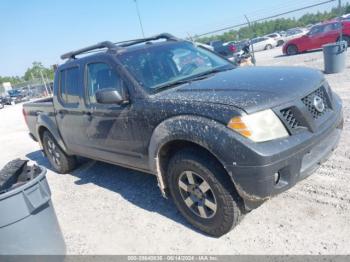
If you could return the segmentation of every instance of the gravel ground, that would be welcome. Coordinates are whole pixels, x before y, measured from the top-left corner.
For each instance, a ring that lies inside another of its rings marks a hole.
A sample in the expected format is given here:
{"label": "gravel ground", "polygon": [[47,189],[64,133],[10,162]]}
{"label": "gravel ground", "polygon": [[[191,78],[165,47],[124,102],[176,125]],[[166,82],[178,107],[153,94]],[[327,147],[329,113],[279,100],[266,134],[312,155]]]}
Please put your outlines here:
{"label": "gravel ground", "polygon": [[[345,127],[339,147],[328,161],[317,172],[288,191],[266,202],[262,206],[246,215],[242,222],[230,233],[218,239],[206,236],[194,230],[181,216],[171,201],[163,199],[158,189],[155,177],[100,162],[84,161],[79,169],[68,175],[59,175],[48,169],[48,178],[52,192],[52,197],[56,211],[67,245],[68,253],[73,254],[253,254],[350,254],[350,180],[349,176],[350,166],[350,142],[347,138],[350,134],[350,71],[348,67],[343,73],[326,76],[334,90],[342,97],[344,104]],[[24,157],[50,168],[46,159],[40,154],[38,145],[27,136],[27,130],[21,114],[21,104],[0,109],[0,166],[17,157]],[[299,65],[322,69],[322,52],[315,52],[289,57],[282,57],[280,48],[256,54],[258,65]],[[350,65],[350,51],[347,60]]]}

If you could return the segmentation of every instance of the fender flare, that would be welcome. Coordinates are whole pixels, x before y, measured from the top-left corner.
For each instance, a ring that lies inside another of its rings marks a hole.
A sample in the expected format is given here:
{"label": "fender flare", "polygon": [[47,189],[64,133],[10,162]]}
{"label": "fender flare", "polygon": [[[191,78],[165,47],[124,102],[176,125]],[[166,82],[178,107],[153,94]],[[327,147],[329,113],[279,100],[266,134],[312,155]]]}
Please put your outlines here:
{"label": "fender flare", "polygon": [[36,128],[38,141],[41,148],[42,150],[43,148],[42,139],[39,132],[41,128],[44,128],[48,130],[55,139],[58,144],[65,153],[70,154],[70,153],[65,144],[60,134],[56,124],[52,119],[52,115],[50,115],[40,114],[37,119]]}
{"label": "fender flare", "polygon": [[[223,153],[226,149],[226,139],[230,138],[227,132],[233,132],[221,123],[204,117],[188,115],[182,115],[180,116],[172,117],[160,123],[155,129],[150,140],[148,153],[149,155],[149,169],[157,176],[158,184],[163,195],[166,197],[164,175],[162,172],[159,154],[164,146],[171,141],[178,140],[186,141],[194,143],[204,148],[214,155],[221,164],[226,168],[227,158],[226,160]],[[232,180],[233,180],[232,176],[230,175]]]}

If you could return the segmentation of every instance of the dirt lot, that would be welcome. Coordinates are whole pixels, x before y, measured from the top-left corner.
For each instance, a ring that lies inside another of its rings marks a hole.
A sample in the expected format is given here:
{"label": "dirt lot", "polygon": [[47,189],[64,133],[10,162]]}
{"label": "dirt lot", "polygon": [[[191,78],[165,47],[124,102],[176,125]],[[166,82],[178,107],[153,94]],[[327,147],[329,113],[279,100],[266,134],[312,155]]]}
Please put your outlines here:
{"label": "dirt lot", "polygon": [[[183,219],[170,200],[163,199],[158,189],[156,180],[153,176],[98,162],[88,161],[70,175],[59,175],[48,169],[48,177],[57,214],[67,245],[68,252],[72,254],[205,254],[350,254],[350,126],[350,67],[344,73],[326,76],[334,90],[342,97],[344,103],[345,127],[339,147],[333,155],[316,173],[287,192],[275,197],[247,215],[241,223],[230,233],[218,239],[208,237],[196,231]],[[48,162],[41,155],[37,144],[30,140],[21,113],[21,104],[0,110],[0,166],[17,157],[26,157],[49,168]],[[269,51],[257,53],[258,65],[299,65],[322,69],[322,52],[315,52],[289,57],[281,57],[280,48]],[[350,64],[350,52],[348,52],[348,64]]]}

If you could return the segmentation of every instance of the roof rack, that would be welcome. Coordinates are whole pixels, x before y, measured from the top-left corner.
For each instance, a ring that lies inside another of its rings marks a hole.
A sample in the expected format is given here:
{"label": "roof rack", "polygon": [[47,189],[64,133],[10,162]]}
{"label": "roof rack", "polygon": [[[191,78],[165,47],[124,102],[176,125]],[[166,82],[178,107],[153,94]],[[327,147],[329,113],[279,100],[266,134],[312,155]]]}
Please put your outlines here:
{"label": "roof rack", "polygon": [[[161,33],[163,34],[156,35],[151,37],[139,39],[127,41],[121,42],[119,43],[123,43],[117,46],[124,47],[135,45],[141,43],[147,42],[149,41],[153,41],[161,39],[165,39],[168,41],[180,41],[180,39],[168,33]],[[118,44],[117,42],[116,44]]]}
{"label": "roof rack", "polygon": [[98,49],[106,48],[109,50],[116,50],[118,47],[116,45],[109,41],[106,41],[90,46],[77,50],[66,53],[62,55],[61,54],[61,59],[75,59],[75,56],[81,54],[86,53],[86,52]]}
{"label": "roof rack", "polygon": [[61,59],[75,59],[75,56],[78,55],[91,51],[99,49],[106,48],[109,50],[116,50],[120,48],[135,45],[141,43],[162,39],[166,39],[168,41],[179,41],[181,40],[172,35],[167,33],[163,33],[158,35],[157,35],[147,38],[125,41],[121,42],[113,43],[109,41],[106,41],[90,46],[74,51],[69,52],[62,55],[61,54]]}

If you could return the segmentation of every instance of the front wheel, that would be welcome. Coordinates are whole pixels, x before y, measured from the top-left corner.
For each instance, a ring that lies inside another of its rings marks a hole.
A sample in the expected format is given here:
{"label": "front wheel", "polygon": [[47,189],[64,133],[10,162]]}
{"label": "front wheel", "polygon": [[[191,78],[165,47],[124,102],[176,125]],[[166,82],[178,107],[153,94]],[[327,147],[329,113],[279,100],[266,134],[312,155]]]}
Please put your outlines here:
{"label": "front wheel", "polygon": [[168,183],[171,195],[177,207],[182,214],[192,225],[208,234],[212,236],[219,237],[229,232],[232,228],[238,224],[241,215],[240,204],[240,199],[234,190],[233,185],[229,178],[215,161],[203,154],[190,150],[185,150],[178,153],[171,158],[168,167]]}
{"label": "front wheel", "polygon": [[45,131],[42,138],[44,151],[50,163],[56,172],[63,174],[67,173],[75,168],[76,164],[76,158],[73,156],[68,156],[60,147],[50,132],[46,131]]}
{"label": "front wheel", "polygon": [[298,54],[298,50],[297,46],[293,45],[289,45],[286,50],[287,55],[294,55]]}

